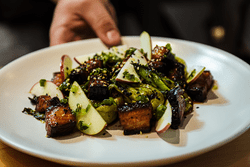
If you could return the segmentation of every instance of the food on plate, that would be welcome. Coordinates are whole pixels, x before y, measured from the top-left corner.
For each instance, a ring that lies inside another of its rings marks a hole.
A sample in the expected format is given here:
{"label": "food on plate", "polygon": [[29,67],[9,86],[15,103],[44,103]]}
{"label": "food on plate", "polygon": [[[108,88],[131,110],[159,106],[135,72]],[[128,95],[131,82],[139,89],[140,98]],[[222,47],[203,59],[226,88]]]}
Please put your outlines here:
{"label": "food on plate", "polygon": [[140,36],[141,46],[141,47],[144,51],[146,54],[147,59],[150,60],[151,60],[152,54],[152,49],[151,38],[149,34],[145,31],[143,31]]}
{"label": "food on plate", "polygon": [[105,127],[115,122],[119,122],[123,129],[124,135],[128,135],[146,133],[150,132],[153,126],[158,134],[166,132],[168,128],[178,129],[187,115],[193,111],[193,103],[196,101],[203,102],[207,99],[207,95],[213,84],[213,77],[210,71],[205,71],[205,67],[199,65],[192,67],[189,73],[187,71],[188,67],[184,59],[176,56],[172,51],[172,46],[168,43],[164,46],[155,46],[152,50],[151,39],[148,33],[144,32],[140,35],[142,49],[131,47],[124,45],[110,48],[109,50],[83,56],[78,56],[74,58],[78,65],[77,67],[72,67],[72,61],[70,57],[66,55],[62,55],[60,66],[60,72],[55,72],[52,81],[42,79],[31,88],[30,93],[34,95],[30,100],[36,106],[34,110],[30,108],[24,108],[24,113],[33,115],[37,119],[45,121],[45,128],[49,137],[53,137],[67,134],[77,129],[83,133],[89,135],[96,135],[103,131]]}
{"label": "food on plate", "polygon": [[140,78],[139,78],[138,74],[137,74],[133,64],[139,62],[139,64],[145,65],[147,64],[147,60],[146,59],[140,51],[136,50],[135,51],[131,56],[125,63],[120,70],[117,76],[116,77],[116,81],[131,83],[134,83],[141,82]]}
{"label": "food on plate", "polygon": [[137,134],[146,132],[150,132],[151,128],[151,124],[150,124],[153,113],[152,112],[152,105],[149,101],[146,103],[142,103],[138,102],[132,103],[126,103],[120,107],[118,109],[118,113],[120,122],[124,130],[124,134],[126,135],[133,134]]}
{"label": "food on plate", "polygon": [[199,79],[200,74],[201,76],[204,71],[206,67],[202,66],[195,66],[193,67],[192,67],[187,76],[187,83],[191,83],[195,81],[198,77]]}
{"label": "food on plate", "polygon": [[64,135],[69,133],[73,131],[76,125],[76,118],[71,111],[71,110],[67,104],[66,105],[61,103],[57,97],[54,97],[49,101],[50,103],[49,107],[46,109],[45,116],[45,128],[47,132],[47,136],[50,137],[54,137]]}
{"label": "food on plate", "polygon": [[37,97],[36,96],[36,100],[35,105],[36,105],[35,110],[40,113],[45,113],[46,110],[50,105],[51,96],[47,95],[41,95]]}
{"label": "food on plate", "polygon": [[208,93],[212,87],[214,82],[213,77],[210,71],[204,71],[196,80],[188,85],[186,89],[188,94],[194,101],[203,102],[207,99],[207,95]]}
{"label": "food on plate", "polygon": [[63,93],[59,90],[57,85],[50,81],[43,79],[41,79],[41,80],[33,85],[29,92],[30,93],[33,95],[37,96],[44,95],[48,95],[52,97],[56,97],[55,96],[59,98],[59,99],[63,99],[64,97]]}
{"label": "food on plate", "polygon": [[67,78],[70,73],[72,69],[72,62],[71,58],[67,55],[63,55],[61,58],[60,69],[60,73],[63,81],[64,80]]}
{"label": "food on plate", "polygon": [[70,90],[70,93],[68,99],[68,103],[72,111],[76,117],[76,127],[82,132],[89,135],[93,135],[97,134],[103,130],[106,127],[107,123],[93,106],[80,86],[75,80]]}
{"label": "food on plate", "polygon": [[171,126],[172,118],[172,108],[168,100],[166,100],[166,102],[165,107],[164,105],[162,109],[165,110],[164,113],[157,122],[156,124],[156,128],[155,129],[157,133],[163,133]]}

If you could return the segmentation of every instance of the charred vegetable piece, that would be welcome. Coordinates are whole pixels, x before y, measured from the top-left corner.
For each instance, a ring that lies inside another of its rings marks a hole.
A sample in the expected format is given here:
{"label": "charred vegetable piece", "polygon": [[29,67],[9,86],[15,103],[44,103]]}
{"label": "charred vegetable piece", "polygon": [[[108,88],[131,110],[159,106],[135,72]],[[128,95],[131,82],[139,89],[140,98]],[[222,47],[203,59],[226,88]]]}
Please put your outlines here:
{"label": "charred vegetable piece", "polygon": [[91,71],[97,68],[102,68],[103,66],[103,60],[99,59],[99,56],[94,56],[94,58],[87,61],[82,65],[85,65],[87,69],[86,69],[88,73],[89,73],[93,72]]}
{"label": "charred vegetable piece", "polygon": [[174,64],[174,68],[172,69],[171,70],[168,75],[168,79],[169,78],[180,85],[183,88],[187,87],[186,86],[185,68],[185,65],[181,64],[183,63],[175,62]]}
{"label": "charred vegetable piece", "polygon": [[213,77],[210,71],[204,71],[198,79],[192,83],[188,84],[187,89],[186,89],[188,94],[194,101],[203,102],[207,99],[207,95],[209,91],[212,87],[214,80],[213,82]]}
{"label": "charred vegetable piece", "polygon": [[174,81],[170,79],[165,76],[163,78],[161,75],[161,79],[164,83],[169,89],[173,89],[174,87],[178,86],[178,84],[174,82]]}
{"label": "charred vegetable piece", "polygon": [[176,129],[180,126],[183,120],[186,104],[185,100],[183,94],[184,96],[184,90],[179,87],[175,87],[177,88],[172,89],[167,93],[167,97],[169,101],[172,108],[172,119],[171,128]]}
{"label": "charred vegetable piece", "polygon": [[35,110],[38,112],[43,113],[45,113],[46,109],[50,106],[50,103],[51,97],[47,95],[40,95],[42,96],[38,96],[36,99],[36,106]]}
{"label": "charred vegetable piece", "polygon": [[87,80],[88,75],[92,72],[92,70],[96,69],[97,68],[102,68],[103,66],[103,61],[98,59],[99,58],[94,58],[92,59],[91,59],[87,61],[81,65],[71,71],[70,75],[68,77],[70,78],[70,82],[71,84],[75,81],[77,81],[80,85],[85,83]]}
{"label": "charred vegetable piece", "polygon": [[71,72],[68,77],[71,85],[74,81],[76,81],[81,84],[82,84],[87,81],[87,79],[89,72],[88,73],[87,69],[85,65],[81,65],[79,66],[71,71]]}
{"label": "charred vegetable piece", "polygon": [[[170,69],[174,68],[175,58],[174,54],[172,54],[171,50],[168,50],[172,47],[169,47],[167,44],[164,48],[164,46],[160,46],[156,45],[152,52],[152,58],[150,62],[149,61],[149,65],[158,71],[163,72],[161,73],[167,74]],[[168,48],[166,47],[168,46]]]}
{"label": "charred vegetable piece", "polygon": [[152,69],[146,66],[138,65],[134,65],[136,66],[136,70],[139,76],[143,78],[144,79],[146,83],[150,84],[155,87],[162,91],[166,91],[170,90],[167,85],[163,82],[160,76]]}
{"label": "charred vegetable piece", "polygon": [[71,110],[68,105],[62,105],[59,101],[59,99],[54,98],[51,100],[51,104],[53,104],[48,108],[47,109],[45,115],[45,124],[46,122],[45,128],[47,132],[47,136],[50,137],[54,137],[64,135],[72,132],[74,129],[76,125],[76,120],[75,115],[72,114]]}
{"label": "charred vegetable piece", "polygon": [[151,72],[153,71],[149,68],[144,66],[136,65],[135,64],[136,68],[135,68],[138,75],[142,78],[143,78],[144,82],[145,82],[155,87],[157,87],[157,86],[154,82],[151,77],[152,77]]}
{"label": "charred vegetable piece", "polygon": [[108,90],[109,83],[108,78],[109,80],[108,70],[106,68],[100,69],[102,68],[98,68],[96,69],[95,69],[91,72],[90,77],[88,91],[88,98],[92,100],[98,100],[100,101],[104,99],[108,99],[109,97],[109,88]]}
{"label": "charred vegetable piece", "polygon": [[63,82],[63,80],[60,72],[56,72],[58,73],[54,73],[53,76],[52,82],[58,86],[60,86]]}
{"label": "charred vegetable piece", "polygon": [[137,103],[132,103],[126,104],[118,108],[118,114],[120,122],[124,130],[124,135],[136,134],[143,133],[149,133],[151,128],[150,121],[152,117],[152,106],[150,102],[146,103],[141,103],[135,102]]}

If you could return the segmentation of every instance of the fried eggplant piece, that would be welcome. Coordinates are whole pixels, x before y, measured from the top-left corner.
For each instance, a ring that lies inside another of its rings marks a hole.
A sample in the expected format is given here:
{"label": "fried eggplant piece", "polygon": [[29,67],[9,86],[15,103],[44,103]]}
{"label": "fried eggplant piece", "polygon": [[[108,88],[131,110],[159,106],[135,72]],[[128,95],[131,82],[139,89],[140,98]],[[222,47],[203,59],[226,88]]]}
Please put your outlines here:
{"label": "fried eggplant piece", "polygon": [[109,87],[108,74],[108,70],[105,68],[97,68],[92,71],[90,75],[90,80],[88,90],[88,98],[92,100],[96,100],[100,101],[104,99],[108,99],[109,97],[109,92],[108,85]]}
{"label": "fried eggplant piece", "polygon": [[176,82],[183,88],[187,87],[186,86],[185,68],[185,64],[184,66],[183,64],[176,61],[174,64],[174,68],[170,70],[169,75],[168,73],[168,78],[169,78],[175,82]]}
{"label": "fried eggplant piece", "polygon": [[72,70],[69,76],[70,80],[70,83],[74,83],[72,82],[77,81],[80,85],[87,81],[87,78],[90,73],[95,69],[98,68],[102,68],[103,66],[103,61],[96,58],[92,58],[94,59],[91,59],[82,64],[76,68]]}
{"label": "fried eggplant piece", "polygon": [[60,72],[55,72],[53,75],[52,82],[58,86],[60,86],[63,82],[62,76]]}
{"label": "fried eggplant piece", "polygon": [[158,71],[163,73],[166,74],[173,68],[174,68],[175,58],[173,54],[165,47],[164,46],[160,46],[156,45],[152,52],[152,58],[149,63],[149,66],[157,70]]}
{"label": "fried eggplant piece", "polygon": [[169,101],[172,108],[172,117],[171,128],[174,129],[178,129],[178,128],[181,124],[183,120],[184,116],[185,108],[186,108],[186,104],[184,96],[183,96],[185,92],[184,91],[182,88],[178,87],[171,89],[167,94],[168,101]]}
{"label": "fried eggplant piece", "polygon": [[126,104],[118,108],[118,114],[120,122],[124,130],[124,135],[137,134],[142,133],[146,133],[150,132],[151,128],[150,121],[152,117],[152,106],[150,102],[145,103],[141,103],[137,102],[136,103],[132,103]]}
{"label": "fried eggplant piece", "polygon": [[195,101],[199,102],[203,102],[207,99],[207,95],[209,91],[212,87],[213,83],[214,82],[213,77],[210,71],[204,71],[199,78],[198,78],[193,82],[189,84],[188,83],[187,89],[186,89],[189,96]]}
{"label": "fried eggplant piece", "polygon": [[86,68],[86,66],[82,65],[79,66],[71,71],[71,72],[68,77],[69,77],[70,80],[69,80],[71,84],[75,81],[76,81],[80,84],[82,84],[87,81],[88,74],[89,74]]}
{"label": "fried eggplant piece", "polygon": [[50,103],[51,97],[47,95],[40,95],[42,96],[37,96],[36,99],[36,105],[35,110],[40,113],[45,113],[46,109],[50,106]]}
{"label": "fried eggplant piece", "polygon": [[176,82],[184,88],[185,88],[186,84],[185,71],[185,65],[177,61],[176,61],[175,57],[171,52],[171,51],[166,48],[168,47],[160,46],[162,47],[157,46],[153,49],[152,54],[152,58],[149,63],[149,66],[164,74],[169,78],[174,81]]}
{"label": "fried eggplant piece", "polygon": [[50,102],[51,104],[51,106],[47,108],[47,109],[45,113],[45,124],[46,122],[45,128],[47,132],[47,136],[50,137],[54,137],[64,135],[71,133],[74,129],[76,125],[76,119],[75,115],[72,114],[71,110],[68,105],[62,105],[57,97],[56,98],[52,98]]}

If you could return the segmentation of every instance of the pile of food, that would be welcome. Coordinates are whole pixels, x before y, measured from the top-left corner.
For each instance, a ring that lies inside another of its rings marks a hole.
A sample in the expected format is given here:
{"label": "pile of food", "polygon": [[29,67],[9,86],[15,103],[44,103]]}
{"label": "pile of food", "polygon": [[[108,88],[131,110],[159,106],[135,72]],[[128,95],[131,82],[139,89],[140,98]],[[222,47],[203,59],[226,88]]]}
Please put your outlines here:
{"label": "pile of food", "polygon": [[48,137],[52,137],[69,134],[76,128],[85,134],[90,135],[98,134],[110,124],[119,121],[124,130],[124,135],[146,133],[150,132],[153,125],[157,133],[163,133],[169,128],[178,129],[187,115],[193,111],[193,101],[203,102],[206,100],[208,92],[211,88],[213,84],[213,77],[210,71],[206,71],[204,66],[195,66],[188,71],[184,60],[172,53],[171,45],[151,47],[151,39],[147,32],[143,32],[140,37],[141,41],[141,49],[131,47],[129,48],[125,45],[114,47],[106,51],[87,56],[78,56],[73,59],[79,64],[76,68],[72,68],[72,61],[69,56],[63,55],[61,59],[60,72],[54,73],[54,77],[51,81],[42,79],[33,86],[29,92],[34,96],[29,100],[35,105],[35,109],[28,108],[24,108],[24,113],[33,115],[37,119],[45,121],[45,127]]}

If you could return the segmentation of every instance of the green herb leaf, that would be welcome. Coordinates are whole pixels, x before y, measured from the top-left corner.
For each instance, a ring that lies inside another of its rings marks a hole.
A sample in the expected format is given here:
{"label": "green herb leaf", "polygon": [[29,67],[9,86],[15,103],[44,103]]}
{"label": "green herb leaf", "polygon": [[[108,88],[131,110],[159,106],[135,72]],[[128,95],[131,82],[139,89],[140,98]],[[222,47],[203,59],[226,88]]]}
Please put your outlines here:
{"label": "green herb leaf", "polygon": [[136,97],[136,101],[140,101],[142,103],[146,103],[150,100],[149,99],[147,96],[143,95],[140,95]]}
{"label": "green herb leaf", "polygon": [[74,85],[72,85],[71,90],[71,92],[76,93],[78,91],[78,87]]}
{"label": "green herb leaf", "polygon": [[81,130],[87,130],[89,127],[90,126],[82,121],[80,121],[78,122],[79,128],[79,130],[83,131]]}
{"label": "green herb leaf", "polygon": [[171,44],[169,43],[167,43],[165,47],[171,52],[172,50]]}
{"label": "green herb leaf", "polygon": [[76,110],[72,111],[73,114],[77,115],[81,114],[79,115],[84,115],[88,112],[91,107],[91,106],[89,103],[85,110],[83,107],[82,109],[82,107],[78,102]]}
{"label": "green herb leaf", "polygon": [[70,80],[68,77],[63,83],[59,85],[59,90],[66,92],[69,92],[70,90],[71,85]]}
{"label": "green herb leaf", "polygon": [[39,82],[41,87],[44,87],[46,83],[46,79],[41,79]]}
{"label": "green herb leaf", "polygon": [[127,79],[131,81],[138,81],[138,80],[135,76],[134,74],[130,74],[128,71],[124,71],[123,74],[123,76]]}
{"label": "green herb leaf", "polygon": [[68,99],[66,98],[63,99],[62,100],[61,98],[60,103],[65,104],[69,103],[68,102]]}
{"label": "green herb leaf", "polygon": [[91,105],[89,103],[85,110],[86,114],[88,112],[91,107]]}

